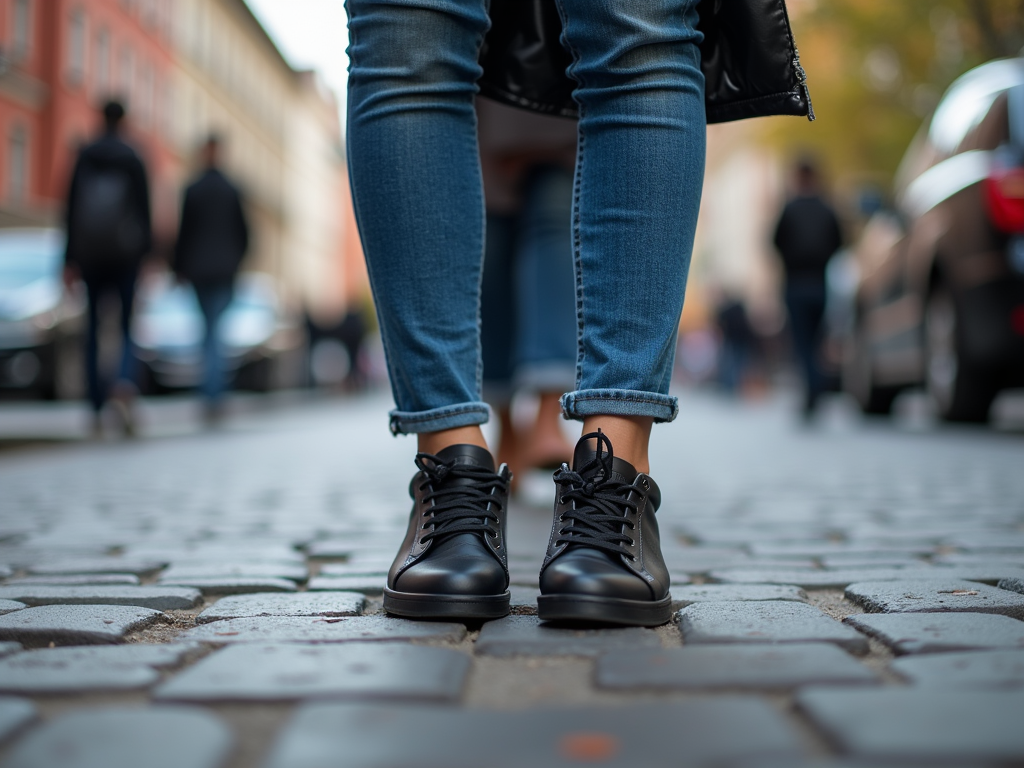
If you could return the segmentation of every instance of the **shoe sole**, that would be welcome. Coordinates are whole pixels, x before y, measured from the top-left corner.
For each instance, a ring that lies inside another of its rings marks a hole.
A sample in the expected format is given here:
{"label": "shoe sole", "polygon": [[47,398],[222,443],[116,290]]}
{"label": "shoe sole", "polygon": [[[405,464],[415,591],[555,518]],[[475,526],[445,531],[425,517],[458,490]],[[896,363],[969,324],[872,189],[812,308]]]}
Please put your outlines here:
{"label": "shoe sole", "polygon": [[510,594],[508,590],[499,595],[443,595],[400,592],[384,588],[383,609],[390,614],[407,618],[440,618],[489,619],[502,618],[510,613]]}
{"label": "shoe sole", "polygon": [[668,623],[672,616],[672,600],[670,595],[658,601],[643,601],[586,595],[540,595],[538,599],[538,617],[544,621],[560,621],[611,624],[629,626],[658,626]]}

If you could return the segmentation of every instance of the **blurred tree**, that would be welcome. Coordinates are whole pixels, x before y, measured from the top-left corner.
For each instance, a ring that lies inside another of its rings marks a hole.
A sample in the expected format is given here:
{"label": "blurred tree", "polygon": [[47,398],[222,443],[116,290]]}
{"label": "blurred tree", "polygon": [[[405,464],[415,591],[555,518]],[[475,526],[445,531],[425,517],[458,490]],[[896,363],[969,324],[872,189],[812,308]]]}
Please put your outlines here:
{"label": "blurred tree", "polygon": [[821,157],[847,199],[868,183],[888,190],[901,157],[924,118],[928,116],[945,89],[958,75],[990,59],[1018,55],[1024,45],[1024,0],[909,0],[791,0],[792,20],[818,119],[812,125],[781,118],[769,122],[764,139],[788,155],[809,152]]}

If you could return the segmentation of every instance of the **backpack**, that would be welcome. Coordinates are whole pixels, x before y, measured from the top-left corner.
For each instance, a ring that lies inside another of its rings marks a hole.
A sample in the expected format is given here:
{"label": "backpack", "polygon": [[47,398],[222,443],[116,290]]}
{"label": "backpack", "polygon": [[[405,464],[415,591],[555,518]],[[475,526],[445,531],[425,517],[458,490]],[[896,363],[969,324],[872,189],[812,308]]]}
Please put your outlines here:
{"label": "backpack", "polygon": [[131,178],[124,169],[97,167],[91,164],[82,168],[78,186],[74,220],[70,224],[78,259],[83,267],[99,268],[125,266],[138,257],[144,245],[144,232],[137,205],[133,199]]}

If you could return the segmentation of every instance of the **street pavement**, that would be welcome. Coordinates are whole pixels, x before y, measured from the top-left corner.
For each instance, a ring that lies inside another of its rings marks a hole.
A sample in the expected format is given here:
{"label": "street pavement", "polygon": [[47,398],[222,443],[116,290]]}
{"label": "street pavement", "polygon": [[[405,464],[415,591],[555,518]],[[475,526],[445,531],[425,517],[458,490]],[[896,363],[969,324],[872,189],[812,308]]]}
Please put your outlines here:
{"label": "street pavement", "polygon": [[537,575],[550,523],[548,478],[526,476],[508,523],[513,616],[484,624],[399,620],[382,614],[380,592],[407,519],[414,441],[389,437],[384,395],[289,403],[268,411],[249,409],[209,433],[187,426],[184,410],[145,440],[70,443],[0,453],[0,768],[229,768],[599,766],[770,768],[777,766],[1003,766],[1024,764],[1024,439],[1019,433],[935,426],[914,416],[895,422],[864,422],[836,401],[815,425],[801,426],[784,395],[753,403],[729,402],[704,393],[682,392],[679,420],[654,429],[652,471],[665,496],[659,515],[678,613],[671,624],[655,629],[570,629],[537,623]]}

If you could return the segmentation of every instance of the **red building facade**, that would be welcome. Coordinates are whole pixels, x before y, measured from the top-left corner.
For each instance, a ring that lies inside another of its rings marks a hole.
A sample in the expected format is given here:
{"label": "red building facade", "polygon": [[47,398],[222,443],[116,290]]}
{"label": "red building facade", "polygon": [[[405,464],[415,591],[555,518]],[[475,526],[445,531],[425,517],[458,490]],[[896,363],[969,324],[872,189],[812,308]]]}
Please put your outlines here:
{"label": "red building facade", "polygon": [[100,130],[99,109],[111,96],[122,100],[129,109],[128,137],[143,156],[149,170],[153,201],[154,222],[158,236],[170,236],[175,222],[180,166],[173,135],[174,86],[173,0],[0,0],[0,225],[55,223],[59,217],[77,149]]}

